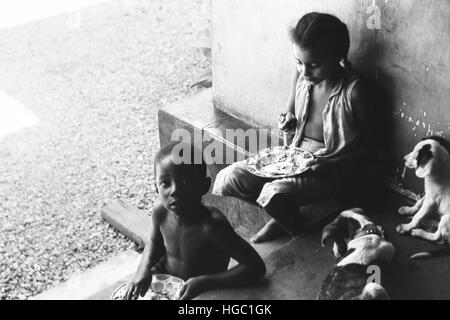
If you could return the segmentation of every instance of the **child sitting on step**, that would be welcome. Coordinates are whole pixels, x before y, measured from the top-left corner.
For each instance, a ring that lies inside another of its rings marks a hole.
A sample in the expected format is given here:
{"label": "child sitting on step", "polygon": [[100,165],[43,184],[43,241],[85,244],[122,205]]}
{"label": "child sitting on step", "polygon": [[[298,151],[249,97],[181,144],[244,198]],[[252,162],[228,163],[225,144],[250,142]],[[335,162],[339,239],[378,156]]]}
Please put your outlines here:
{"label": "child sitting on step", "polygon": [[234,163],[221,171],[217,176],[212,194],[237,197],[245,200],[256,201],[273,218],[250,240],[256,243],[266,241],[285,233],[294,237],[303,231],[304,224],[298,210],[299,206],[321,201],[346,190],[348,186],[355,185],[355,179],[370,158],[369,154],[371,137],[368,115],[372,102],[367,85],[351,69],[347,58],[350,42],[347,26],[336,17],[329,14],[312,12],[303,16],[291,31],[293,55],[296,66],[293,76],[286,111],[278,116],[279,128],[288,131],[292,128],[295,134],[291,145],[311,152],[314,156],[311,169],[297,176],[286,178],[270,179],[257,176],[248,171],[244,161]]}

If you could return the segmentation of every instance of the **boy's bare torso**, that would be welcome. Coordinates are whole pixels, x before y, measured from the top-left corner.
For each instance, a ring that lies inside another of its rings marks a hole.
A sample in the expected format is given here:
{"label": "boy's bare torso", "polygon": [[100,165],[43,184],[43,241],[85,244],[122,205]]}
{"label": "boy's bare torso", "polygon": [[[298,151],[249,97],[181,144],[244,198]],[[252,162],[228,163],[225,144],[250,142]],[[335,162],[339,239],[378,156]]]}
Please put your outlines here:
{"label": "boy's bare torso", "polygon": [[205,207],[204,213],[196,215],[199,219],[191,224],[181,224],[176,215],[163,207],[159,227],[164,240],[164,244],[166,252],[166,268],[169,274],[185,279],[204,274],[211,274],[226,271],[228,266],[230,258],[223,253],[207,234],[220,224],[213,222],[218,217],[214,215],[220,214],[213,209]]}

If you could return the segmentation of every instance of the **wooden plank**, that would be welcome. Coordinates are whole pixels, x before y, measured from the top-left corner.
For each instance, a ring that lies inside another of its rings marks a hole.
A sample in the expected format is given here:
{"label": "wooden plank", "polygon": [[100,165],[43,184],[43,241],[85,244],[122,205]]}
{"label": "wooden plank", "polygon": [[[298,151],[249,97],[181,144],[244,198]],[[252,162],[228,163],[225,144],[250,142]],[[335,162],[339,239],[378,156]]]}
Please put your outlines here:
{"label": "wooden plank", "polygon": [[125,235],[138,245],[144,247],[149,238],[152,225],[151,217],[143,210],[141,210],[131,205],[124,200],[120,199],[115,199],[105,205],[101,211],[102,218],[115,228]]}

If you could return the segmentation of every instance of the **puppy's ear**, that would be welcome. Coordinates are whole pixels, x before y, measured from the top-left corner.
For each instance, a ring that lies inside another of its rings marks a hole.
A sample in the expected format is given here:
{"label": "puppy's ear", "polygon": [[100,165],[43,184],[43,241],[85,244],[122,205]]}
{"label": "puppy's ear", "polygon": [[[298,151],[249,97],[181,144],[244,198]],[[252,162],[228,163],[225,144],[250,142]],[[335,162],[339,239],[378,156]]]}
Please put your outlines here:
{"label": "puppy's ear", "polygon": [[338,217],[327,225],[326,225],[322,231],[321,243],[322,247],[325,247],[328,241],[330,240],[334,242],[338,238],[342,237],[342,235],[340,235],[344,232],[339,229],[343,227],[339,223],[342,218],[343,217],[339,216]]}
{"label": "puppy's ear", "polygon": [[345,256],[347,249],[347,245],[345,239],[345,232],[346,234],[344,219],[345,218],[339,217],[329,224],[323,229],[321,241],[322,247],[326,246],[327,242],[331,240],[334,244],[333,247],[333,251],[336,258],[339,258]]}
{"label": "puppy's ear", "polygon": [[333,248],[333,252],[336,258],[341,258],[347,255],[348,251],[347,243],[345,241],[341,240],[337,240],[334,244]]}
{"label": "puppy's ear", "polygon": [[353,238],[355,231],[359,228],[359,223],[355,219],[339,215],[335,220],[330,223],[323,229],[321,242],[322,246],[325,246],[327,241],[331,240],[339,244],[345,243],[345,241]]}
{"label": "puppy's ear", "polygon": [[422,148],[418,151],[416,159],[417,161],[416,175],[420,178],[424,178],[429,175],[431,165],[430,161],[433,157],[433,154],[431,150],[431,146],[430,144],[426,144],[422,146]]}
{"label": "puppy's ear", "polygon": [[328,225],[323,231],[322,233],[321,242],[322,247],[325,247],[329,239],[333,240],[333,238],[331,234],[331,230],[327,229]]}

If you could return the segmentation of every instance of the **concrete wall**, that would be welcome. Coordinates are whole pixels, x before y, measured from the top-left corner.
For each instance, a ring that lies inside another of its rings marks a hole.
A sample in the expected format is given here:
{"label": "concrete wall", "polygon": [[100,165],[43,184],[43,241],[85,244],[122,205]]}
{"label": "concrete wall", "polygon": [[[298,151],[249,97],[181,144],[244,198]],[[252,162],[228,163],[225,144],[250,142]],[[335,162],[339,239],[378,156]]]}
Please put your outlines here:
{"label": "concrete wall", "polygon": [[385,113],[389,117],[377,123],[378,130],[389,133],[390,148],[388,153],[393,164],[393,174],[398,183],[416,192],[422,192],[421,183],[411,172],[404,173],[401,159],[422,136],[433,134],[448,136],[450,129],[449,95],[450,79],[450,1],[446,0],[313,0],[212,0],[213,76],[215,103],[217,108],[236,116],[253,125],[264,126],[275,126],[275,114],[281,111],[288,93],[289,78],[295,66],[287,30],[304,14],[311,11],[329,12],[341,18],[349,26],[351,41],[350,60],[358,71],[378,84],[385,102],[379,104],[380,113]]}

